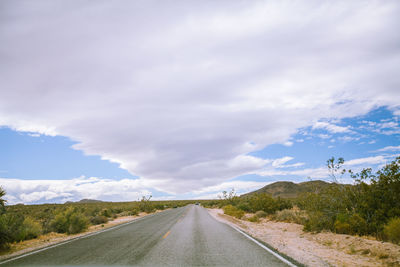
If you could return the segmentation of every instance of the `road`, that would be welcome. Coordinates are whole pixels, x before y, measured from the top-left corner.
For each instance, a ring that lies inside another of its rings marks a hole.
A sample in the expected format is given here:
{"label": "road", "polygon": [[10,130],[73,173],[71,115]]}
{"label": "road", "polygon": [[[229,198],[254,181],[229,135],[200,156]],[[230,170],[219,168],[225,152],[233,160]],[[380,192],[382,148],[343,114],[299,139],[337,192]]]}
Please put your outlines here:
{"label": "road", "polygon": [[169,210],[145,217],[140,220],[104,232],[47,249],[43,251],[4,263],[0,266],[57,266],[61,265],[74,266],[153,266],[288,266],[273,255],[229,226],[217,221],[209,215],[206,209],[195,205],[190,205],[185,207]]}

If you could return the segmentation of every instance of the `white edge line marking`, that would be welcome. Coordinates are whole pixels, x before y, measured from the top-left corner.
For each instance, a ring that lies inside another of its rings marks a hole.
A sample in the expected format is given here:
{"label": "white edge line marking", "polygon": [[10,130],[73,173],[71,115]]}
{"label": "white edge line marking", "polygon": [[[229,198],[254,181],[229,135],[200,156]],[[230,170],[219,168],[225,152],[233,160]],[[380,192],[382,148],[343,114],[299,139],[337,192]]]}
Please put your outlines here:
{"label": "white edge line marking", "polygon": [[255,239],[244,232],[238,228],[229,224],[227,224],[237,231],[242,234],[249,239],[254,242],[261,247],[267,251],[272,254],[277,258],[283,262],[287,264],[292,267],[298,267],[298,266],[289,261],[277,253],[273,251]]}
{"label": "white edge line marking", "polygon": [[117,225],[103,230],[87,234],[87,235],[82,236],[73,238],[69,240],[52,245],[36,250],[8,259],[0,262],[0,265],[16,260],[21,258],[41,252],[49,249],[69,243],[77,240],[82,239],[102,233],[122,227],[133,223],[153,216],[163,212],[159,212],[157,213],[152,214],[142,217],[138,218],[129,222]]}

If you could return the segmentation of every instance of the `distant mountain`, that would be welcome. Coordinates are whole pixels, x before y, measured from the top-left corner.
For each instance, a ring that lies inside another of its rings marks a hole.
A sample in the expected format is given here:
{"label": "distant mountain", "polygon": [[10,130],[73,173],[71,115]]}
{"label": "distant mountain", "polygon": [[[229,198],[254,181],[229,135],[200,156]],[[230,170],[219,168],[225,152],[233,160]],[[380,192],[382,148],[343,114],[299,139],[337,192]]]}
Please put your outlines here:
{"label": "distant mountain", "polygon": [[99,203],[104,201],[89,199],[82,199],[79,201],[75,202],[69,201],[65,202],[65,204],[80,203]]}
{"label": "distant mountain", "polygon": [[247,196],[252,194],[263,193],[267,193],[274,197],[289,198],[296,198],[300,194],[306,192],[313,192],[318,191],[330,185],[330,183],[319,180],[309,181],[300,183],[296,183],[284,181],[280,182],[276,182],[263,187],[263,188],[257,190],[243,195],[241,196]]}

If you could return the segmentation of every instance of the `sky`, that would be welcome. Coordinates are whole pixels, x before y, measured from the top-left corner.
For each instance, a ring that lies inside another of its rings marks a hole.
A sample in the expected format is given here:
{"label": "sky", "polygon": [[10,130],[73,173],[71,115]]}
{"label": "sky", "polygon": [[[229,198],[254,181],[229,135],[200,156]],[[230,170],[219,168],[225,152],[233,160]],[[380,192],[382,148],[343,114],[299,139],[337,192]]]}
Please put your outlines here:
{"label": "sky", "polygon": [[[224,190],[235,189],[239,194],[251,191],[276,181],[304,182],[313,179],[330,180],[325,163],[331,156],[345,158],[345,167],[358,171],[366,167],[378,169],[400,155],[400,36],[397,32],[400,25],[400,3],[396,1],[195,1],[70,1],[66,0],[36,1],[18,1],[6,0],[0,3],[0,184],[6,191],[8,204],[60,203],[87,198],[111,201],[132,201],[151,194],[154,199],[190,199],[215,198]],[[341,177],[341,182],[352,183],[348,177]]]}

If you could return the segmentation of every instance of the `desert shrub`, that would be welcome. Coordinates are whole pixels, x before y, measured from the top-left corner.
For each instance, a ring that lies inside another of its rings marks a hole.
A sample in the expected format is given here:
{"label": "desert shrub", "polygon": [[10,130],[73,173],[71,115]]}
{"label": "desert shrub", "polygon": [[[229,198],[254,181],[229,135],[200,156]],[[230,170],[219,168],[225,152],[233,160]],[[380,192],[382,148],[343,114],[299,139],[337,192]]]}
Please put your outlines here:
{"label": "desert shrub", "polygon": [[336,233],[343,234],[350,234],[352,230],[352,228],[349,222],[348,215],[344,214],[339,214],[334,224],[334,228]]}
{"label": "desert shrub", "polygon": [[103,209],[102,211],[101,209],[100,215],[108,218],[112,217],[112,211],[109,209]]}
{"label": "desert shrub", "polygon": [[220,200],[219,206],[220,208],[224,206],[230,205],[237,206],[238,202],[239,204],[240,199],[236,194],[235,190],[233,188],[230,192],[224,191],[222,192],[222,196],[219,196]]}
{"label": "desert shrub", "polygon": [[51,224],[54,231],[61,233],[65,233],[72,234],[81,232],[87,229],[88,225],[88,220],[82,213],[71,207],[67,209],[67,210],[56,215],[54,219]]}
{"label": "desert shrub", "polygon": [[279,198],[276,199],[265,193],[258,193],[260,194],[255,194],[247,197],[243,200],[243,204],[239,203],[238,207],[239,207],[243,210],[250,212],[256,212],[261,210],[267,213],[268,214],[272,214],[279,210],[287,209],[292,208],[292,203],[288,200],[283,199]]}
{"label": "desert shrub", "polygon": [[223,207],[223,210],[225,214],[235,217],[239,219],[243,217],[245,212],[239,209],[234,206],[230,205],[228,205]]}
{"label": "desert shrub", "polygon": [[251,209],[248,202],[246,201],[242,201],[236,206],[240,209],[246,212],[251,212]]}
{"label": "desert shrub", "polygon": [[307,217],[304,211],[301,211],[293,209],[283,209],[285,210],[278,211],[274,214],[271,217],[271,219],[278,221],[288,222],[300,224],[304,224],[306,222],[307,218]]}
{"label": "desert shrub", "polygon": [[139,214],[139,210],[137,209],[133,209],[129,211],[129,215],[132,216],[138,215]]}
{"label": "desert shrub", "polygon": [[[152,196],[149,196],[147,199],[144,195],[139,203],[139,210],[143,212],[150,213],[151,213],[155,211],[155,209],[154,205],[150,200]],[[173,206],[176,207],[178,206]]]}
{"label": "desert shrub", "polygon": [[267,215],[267,213],[261,210],[258,211],[254,214],[259,218],[265,218]]}
{"label": "desert shrub", "polygon": [[164,204],[155,204],[154,207],[156,210],[164,210],[165,208]]}
{"label": "desert shrub", "polygon": [[122,212],[123,211],[122,208],[112,208],[111,210],[113,214],[118,214]]}
{"label": "desert shrub", "polygon": [[256,215],[254,215],[250,217],[249,216],[248,221],[253,222],[259,222],[259,217]]}
{"label": "desert shrub", "polygon": [[90,219],[90,222],[94,225],[102,224],[107,222],[108,221],[107,217],[99,215],[97,216],[95,216]]}
{"label": "desert shrub", "polygon": [[1,216],[0,214],[0,250],[3,250],[8,248],[8,245],[11,240],[10,234],[8,229],[7,220],[6,216],[2,214]]}
{"label": "desert shrub", "polygon": [[319,232],[323,230],[332,230],[334,225],[335,220],[334,222],[330,217],[325,216],[322,212],[315,211],[317,212],[310,212],[308,213],[308,217],[305,221],[304,226],[304,230],[310,232]]}
{"label": "desert shrub", "polygon": [[267,194],[262,193],[260,194],[256,194],[250,197],[249,200],[249,206],[252,212],[256,212],[257,211],[262,210],[268,214],[271,214],[275,212],[278,208],[276,201],[269,195]]}
{"label": "desert shrub", "polygon": [[23,236],[21,233],[22,228],[23,230],[23,225],[25,217],[23,215],[17,214],[5,214],[5,222],[7,229],[10,242],[18,242],[23,240]]}
{"label": "desert shrub", "polygon": [[[379,239],[386,237],[384,226],[393,218],[400,217],[400,156],[393,161],[382,168],[373,175],[371,168],[363,169],[360,173],[354,174],[350,171],[351,175],[355,180],[356,184],[351,186],[332,183],[327,187],[318,192],[310,193],[306,193],[299,197],[298,202],[299,207],[305,210],[309,214],[309,219],[305,224],[305,229],[312,231],[328,230],[342,233],[363,235],[368,234],[373,234]],[[339,171],[342,162],[334,168]],[[340,171],[343,175],[344,170]]]}
{"label": "desert shrub", "polygon": [[52,226],[51,224],[53,219],[54,219],[53,216],[50,216],[46,217],[40,220],[41,221],[42,233],[45,234],[53,231]]}
{"label": "desert shrub", "polygon": [[282,210],[289,209],[293,208],[293,205],[291,201],[286,199],[283,199],[279,197],[276,200],[277,211],[278,210]]}
{"label": "desert shrub", "polygon": [[366,220],[363,218],[358,214],[352,214],[349,219],[349,223],[351,226],[351,234],[363,235],[367,234],[368,230],[368,226]]}
{"label": "desert shrub", "polygon": [[66,215],[64,213],[60,213],[55,216],[55,217],[51,222],[51,227],[53,231],[60,233],[66,233],[68,229],[68,223]]}
{"label": "desert shrub", "polygon": [[73,234],[81,232],[87,229],[88,225],[88,219],[81,213],[72,213],[68,221],[69,223],[67,233],[69,234]]}
{"label": "desert shrub", "polygon": [[384,234],[386,239],[396,244],[400,244],[400,218],[393,218],[385,225],[384,230]]}
{"label": "desert shrub", "polygon": [[20,239],[15,241],[19,241],[26,240],[36,238],[40,235],[42,234],[42,227],[40,223],[36,221],[29,217],[26,217],[23,222],[18,235],[18,239]]}
{"label": "desert shrub", "polygon": [[0,249],[4,249],[7,248],[9,243],[13,242],[17,242],[38,237],[42,233],[42,229],[41,224],[29,217],[25,217],[21,215],[11,214],[2,214],[0,217]]}

